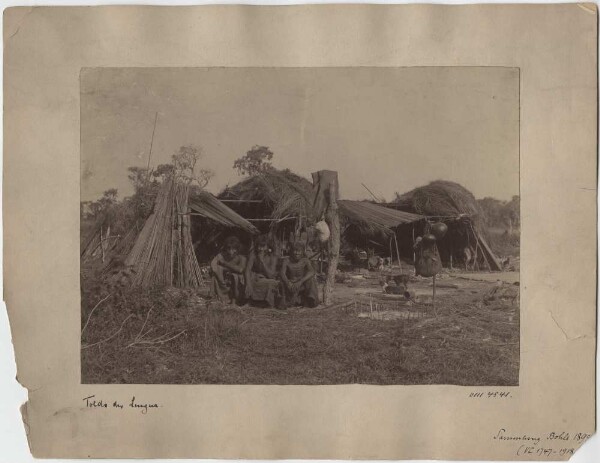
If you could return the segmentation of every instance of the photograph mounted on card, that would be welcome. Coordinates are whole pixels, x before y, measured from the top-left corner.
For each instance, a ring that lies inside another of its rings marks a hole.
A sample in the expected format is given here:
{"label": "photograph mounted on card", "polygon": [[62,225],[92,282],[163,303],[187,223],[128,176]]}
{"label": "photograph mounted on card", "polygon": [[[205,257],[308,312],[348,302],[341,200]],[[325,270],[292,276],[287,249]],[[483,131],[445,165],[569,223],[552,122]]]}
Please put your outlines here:
{"label": "photograph mounted on card", "polygon": [[29,393],[21,409],[31,453],[39,458],[106,458],[566,460],[595,433],[597,102],[597,12],[594,4],[512,5],[343,5],[148,7],[131,6],[10,8],[4,11],[4,285],[19,380]]}
{"label": "photograph mounted on card", "polygon": [[496,67],[353,68],[86,68],[81,71],[81,202],[82,378],[83,383],[240,384],[410,384],[519,385],[519,68]]}

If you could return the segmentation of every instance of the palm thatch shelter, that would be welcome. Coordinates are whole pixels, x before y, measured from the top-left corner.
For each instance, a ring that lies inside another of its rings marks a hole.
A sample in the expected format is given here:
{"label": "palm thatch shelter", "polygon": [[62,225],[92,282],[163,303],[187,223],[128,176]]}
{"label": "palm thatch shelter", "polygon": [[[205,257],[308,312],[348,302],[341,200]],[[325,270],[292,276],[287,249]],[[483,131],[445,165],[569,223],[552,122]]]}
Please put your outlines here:
{"label": "palm thatch shelter", "polygon": [[369,201],[340,200],[338,201],[342,233],[346,245],[356,246],[367,249],[372,248],[386,255],[389,251],[390,256],[396,253],[405,256],[412,256],[412,244],[410,231],[415,224],[425,221],[425,217],[414,213],[397,210]]}
{"label": "palm thatch shelter", "polygon": [[[446,237],[439,242],[438,246],[442,259],[447,262],[452,262],[453,256],[460,256],[464,247],[469,247],[474,251],[479,263],[486,265],[492,270],[501,270],[501,264],[488,245],[486,238],[485,219],[484,214],[472,193],[458,183],[438,180],[403,194],[397,194],[396,198],[388,207],[425,216],[431,221],[441,221],[447,224],[449,229]],[[418,233],[424,233],[427,229],[419,229]]]}
{"label": "palm thatch shelter", "polygon": [[287,169],[283,170],[271,169],[244,179],[235,185],[226,187],[217,197],[226,204],[255,226],[263,233],[270,233],[282,241],[287,241],[290,235],[298,233],[315,220],[313,206],[314,195],[312,183],[307,179],[296,174]]}
{"label": "palm thatch shelter", "polygon": [[393,228],[403,225],[421,221],[426,218],[421,215],[404,211],[391,209],[369,201],[339,200],[340,214],[346,228],[350,227],[354,227],[363,234],[368,235],[373,235],[380,233],[387,235],[393,233]]}
{"label": "palm thatch shelter", "polygon": [[227,236],[236,235],[244,245],[248,246],[250,237],[259,233],[257,228],[210,193],[205,191],[200,191],[190,195],[189,205],[191,220],[191,232],[195,254],[200,263],[207,263],[219,251],[223,241]]}

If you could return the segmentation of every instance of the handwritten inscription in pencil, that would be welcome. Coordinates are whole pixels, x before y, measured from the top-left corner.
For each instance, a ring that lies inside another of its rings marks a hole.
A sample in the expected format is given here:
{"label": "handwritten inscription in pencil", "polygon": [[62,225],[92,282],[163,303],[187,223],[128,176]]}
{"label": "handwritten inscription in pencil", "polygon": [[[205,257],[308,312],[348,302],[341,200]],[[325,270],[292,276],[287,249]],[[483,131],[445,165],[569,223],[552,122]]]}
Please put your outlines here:
{"label": "handwritten inscription in pencil", "polygon": [[555,431],[544,434],[518,433],[501,428],[492,438],[498,441],[502,441],[513,442],[517,445],[515,449],[516,456],[526,456],[546,458],[550,459],[558,457],[573,455],[576,449],[591,436],[591,434],[579,432],[575,433],[564,431]]}
{"label": "handwritten inscription in pencil", "polygon": [[93,395],[81,399],[84,401],[86,408],[101,409],[117,409],[121,410],[128,409],[134,409],[139,411],[143,414],[147,414],[149,409],[156,409],[162,407],[160,404],[152,402],[142,402],[133,395],[130,401],[126,403],[116,400],[112,401],[99,398]]}

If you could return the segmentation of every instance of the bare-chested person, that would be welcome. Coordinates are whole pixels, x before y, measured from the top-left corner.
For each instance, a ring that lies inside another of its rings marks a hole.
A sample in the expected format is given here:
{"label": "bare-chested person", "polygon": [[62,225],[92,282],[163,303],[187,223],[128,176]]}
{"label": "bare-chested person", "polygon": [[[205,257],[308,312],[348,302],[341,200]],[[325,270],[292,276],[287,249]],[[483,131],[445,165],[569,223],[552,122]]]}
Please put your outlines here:
{"label": "bare-chested person", "polygon": [[292,255],[283,261],[280,274],[282,282],[282,299],[281,304],[283,308],[298,305],[309,307],[316,307],[319,303],[318,291],[315,276],[315,271],[310,261],[304,254],[304,246],[300,243],[295,243],[292,249]]}
{"label": "bare-chested person", "polygon": [[269,252],[269,244],[267,235],[261,235],[256,240],[253,251],[249,254],[245,272],[245,295],[248,300],[256,302],[265,302],[270,307],[274,307],[279,298],[279,288],[280,284],[278,280],[277,265],[278,258]]}
{"label": "bare-chested person", "polygon": [[230,236],[225,240],[222,252],[216,255],[211,262],[212,280],[212,285],[214,293],[218,300],[227,303],[242,303],[244,296],[244,272],[246,265],[246,257],[240,254],[241,244],[238,238],[234,236]]}

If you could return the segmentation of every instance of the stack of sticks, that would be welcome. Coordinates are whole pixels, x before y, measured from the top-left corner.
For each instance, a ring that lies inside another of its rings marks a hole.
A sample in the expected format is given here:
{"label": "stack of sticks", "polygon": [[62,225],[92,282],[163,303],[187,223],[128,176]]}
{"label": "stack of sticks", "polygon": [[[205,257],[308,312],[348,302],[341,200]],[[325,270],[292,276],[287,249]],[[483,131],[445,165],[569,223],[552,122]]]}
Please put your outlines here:
{"label": "stack of sticks", "polygon": [[161,286],[198,287],[202,281],[201,272],[194,253],[192,243],[188,205],[189,186],[187,182],[179,181],[175,178],[169,178],[164,181],[155,203],[153,212],[146,221],[134,245],[125,262],[126,266],[133,266],[136,270],[132,283],[141,287]]}
{"label": "stack of sticks", "polygon": [[175,209],[177,216],[177,227],[174,234],[174,238],[176,242],[174,247],[175,251],[174,266],[175,264],[175,285],[179,287],[197,287],[201,285],[202,281],[201,270],[196,258],[193,246],[191,234],[191,222],[188,205],[189,195],[189,183],[178,182],[175,187]]}

